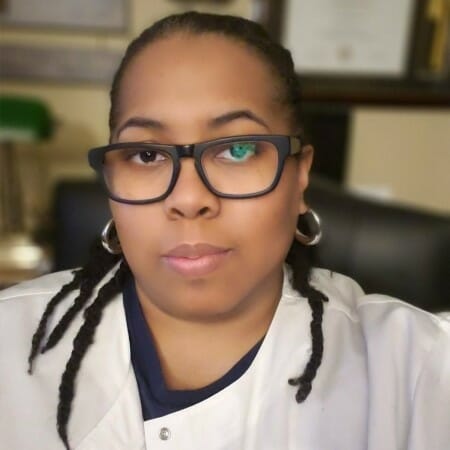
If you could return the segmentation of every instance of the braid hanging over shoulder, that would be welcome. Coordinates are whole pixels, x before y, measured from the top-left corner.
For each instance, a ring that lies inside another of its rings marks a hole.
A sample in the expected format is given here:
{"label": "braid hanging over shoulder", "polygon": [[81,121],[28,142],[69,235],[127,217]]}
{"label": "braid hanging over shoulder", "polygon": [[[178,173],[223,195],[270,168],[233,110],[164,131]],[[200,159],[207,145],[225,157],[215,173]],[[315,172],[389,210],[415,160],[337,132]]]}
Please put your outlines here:
{"label": "braid hanging over shoulder", "polygon": [[[83,268],[75,270],[73,279],[68,283],[62,287],[60,291],[49,301],[46,307],[35,332],[32,339],[32,343],[28,361],[29,366],[28,371],[31,374],[33,370],[33,363],[39,352],[44,352],[57,344],[76,315],[85,305],[91,296],[95,286],[118,261],[121,257],[117,255],[111,255],[104,250],[101,244],[100,239],[94,243],[89,261]],[[74,299],[74,303],[64,315],[51,333],[45,346],[41,349],[42,342],[46,336],[47,324],[55,309],[68,294],[76,289],[80,289],[79,295]]]}
{"label": "braid hanging over shoulder", "polygon": [[73,342],[73,349],[62,376],[59,388],[59,401],[57,409],[57,427],[58,433],[66,448],[70,449],[68,441],[67,426],[71,412],[72,403],[74,398],[76,377],[80,368],[82,360],[91,344],[93,343],[95,331],[101,319],[105,307],[117,294],[121,292],[124,281],[129,272],[127,264],[123,261],[113,277],[105,284],[100,289],[96,298],[90,306],[85,310],[84,314],[85,320],[79,330]]}
{"label": "braid hanging over shoulder", "polygon": [[30,353],[28,359],[28,373],[32,375],[33,367],[33,363],[40,349],[41,343],[45,336],[48,321],[57,306],[66,296],[70,292],[77,288],[80,284],[83,273],[82,268],[73,272],[74,276],[70,282],[64,285],[56,295],[48,302],[32,339],[32,343]]}
{"label": "braid hanging over shoulder", "polygon": [[[93,251],[93,255],[86,267],[86,276],[82,280],[80,284],[80,293],[74,300],[73,304],[66,312],[55,327],[49,336],[47,341],[41,352],[41,354],[52,348],[57,344],[72,321],[87,303],[92,294],[95,287],[98,283],[111,269],[117,262],[120,257],[105,252],[100,242],[96,242]],[[101,255],[101,257],[96,257],[96,255]]]}
{"label": "braid hanging over shoulder", "polygon": [[289,379],[288,383],[293,386],[299,386],[295,398],[298,403],[305,401],[312,389],[312,384],[322,360],[324,344],[322,326],[322,322],[324,310],[324,302],[328,301],[327,296],[310,285],[310,269],[314,258],[313,249],[310,247],[305,247],[294,241],[290,250],[287,261],[293,269],[293,284],[295,289],[303,296],[307,298],[312,311],[312,319],[310,325],[312,344],[312,349],[310,358],[306,365],[303,373],[298,377]]}

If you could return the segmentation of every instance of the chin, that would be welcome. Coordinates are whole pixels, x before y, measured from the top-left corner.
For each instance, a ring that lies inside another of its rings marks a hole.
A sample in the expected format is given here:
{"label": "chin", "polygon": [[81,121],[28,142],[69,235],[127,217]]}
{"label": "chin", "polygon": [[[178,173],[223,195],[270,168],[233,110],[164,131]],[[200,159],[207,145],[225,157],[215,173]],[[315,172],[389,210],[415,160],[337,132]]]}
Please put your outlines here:
{"label": "chin", "polygon": [[167,314],[182,320],[206,322],[222,321],[237,315],[240,309],[240,301],[230,302],[230,300],[243,297],[236,294],[230,293],[226,295],[217,295],[217,290],[213,290],[216,292],[185,292],[175,295],[171,298],[166,300],[163,304],[155,305]]}

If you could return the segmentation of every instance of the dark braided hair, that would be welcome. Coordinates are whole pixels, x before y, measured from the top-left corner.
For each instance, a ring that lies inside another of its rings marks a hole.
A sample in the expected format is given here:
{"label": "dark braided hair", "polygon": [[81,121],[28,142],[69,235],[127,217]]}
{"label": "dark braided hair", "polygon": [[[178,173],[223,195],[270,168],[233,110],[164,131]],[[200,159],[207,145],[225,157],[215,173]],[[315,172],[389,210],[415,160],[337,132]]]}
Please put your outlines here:
{"label": "dark braided hair", "polygon": [[[93,246],[90,259],[84,268],[75,270],[73,279],[61,288],[61,289],[48,303],[32,339],[32,344],[30,354],[28,359],[29,367],[28,371],[31,375],[33,368],[33,362],[40,350],[43,353],[56,345],[76,315],[88,301],[95,287],[111,268],[117,263],[118,259],[117,255],[111,255],[103,250],[100,239]],[[74,300],[73,304],[63,316],[50,334],[44,346],[42,348],[42,342],[45,336],[48,321],[57,306],[65,297],[69,293],[75,289],[79,289],[80,293]]]}
{"label": "dark braided hair", "polygon": [[292,378],[288,380],[289,384],[298,388],[295,398],[298,403],[302,402],[306,399],[310,392],[312,387],[312,382],[315,377],[322,360],[323,352],[323,342],[322,321],[324,308],[323,303],[328,301],[328,298],[321,292],[316,289],[310,284],[309,279],[311,268],[311,264],[314,258],[313,249],[310,247],[304,248],[296,241],[294,241],[286,259],[293,269],[293,286],[303,296],[307,298],[312,311],[312,319],[310,325],[312,340],[312,350],[310,358],[302,374],[298,377]]}
{"label": "dark braided hair", "polygon": [[[70,324],[80,311],[84,309],[84,321],[74,339],[72,351],[61,379],[57,415],[57,427],[58,433],[66,448],[69,449],[67,426],[70,416],[72,403],[75,393],[75,381],[83,358],[94,339],[95,331],[101,320],[103,310],[122,289],[126,278],[130,271],[126,262],[123,258],[119,268],[109,281],[101,287],[92,303],[86,307],[92,296],[94,289],[105,276],[120,260],[121,256],[109,254],[103,249],[99,239],[86,266],[73,272],[73,279],[63,287],[48,303],[33,337],[29,360],[29,372],[32,373],[33,363],[39,351],[44,352],[55,346],[64,335]],[[290,52],[274,41],[260,25],[239,17],[191,12],[170,16],[157,22],[145,30],[129,45],[113,80],[110,95],[111,105],[109,119],[110,141],[117,126],[117,117],[120,110],[119,97],[121,81],[130,61],[143,49],[151,43],[177,33],[183,32],[198,35],[210,33],[222,35],[247,45],[249,49],[253,50],[268,64],[274,75],[274,79],[278,84],[276,92],[279,101],[287,108],[295,134],[301,134],[301,118],[300,87]],[[307,298],[312,311],[312,318],[310,326],[312,339],[312,351],[303,373],[298,377],[288,380],[289,384],[298,387],[295,398],[298,403],[303,402],[310,393],[313,380],[321,363],[323,352],[322,318],[324,309],[323,304],[328,298],[311,285],[309,280],[312,263],[312,251],[294,240],[285,261],[293,268],[293,286],[302,296]],[[46,333],[47,324],[56,307],[73,290],[79,290],[78,295],[43,344]]]}
{"label": "dark braided hair", "polygon": [[128,272],[128,267],[126,263],[122,262],[115,275],[105,284],[101,288],[95,301],[85,310],[84,315],[85,320],[73,341],[73,349],[61,379],[59,390],[59,400],[57,412],[57,426],[58,432],[67,449],[69,448],[67,433],[67,425],[71,410],[71,406],[74,395],[74,390],[75,380],[81,364],[82,359],[90,345],[92,344],[95,330],[101,319],[104,307],[115,297],[115,295],[121,292],[124,281]]}
{"label": "dark braided hair", "polygon": [[[33,362],[39,352],[43,353],[55,346],[64,335],[72,321],[89,301],[95,288],[106,275],[120,261],[120,256],[110,254],[104,250],[99,238],[93,245],[89,261],[83,268],[75,270],[72,281],[63,286],[59,292],[50,300],[46,307],[32,339],[32,346],[28,360],[29,364],[28,372],[32,374]],[[60,382],[59,391],[59,398],[57,412],[57,427],[58,433],[66,448],[69,449],[67,433],[67,427],[74,395],[74,386],[77,373],[88,347],[92,344],[95,330],[101,318],[103,309],[122,288],[124,279],[129,270],[127,264],[123,261],[118,271],[107,283],[102,286],[92,304],[85,309],[84,314],[85,319],[73,342],[73,348]],[[46,333],[47,323],[56,306],[63,300],[68,293],[77,289],[80,291],[78,295],[50,334],[44,346],[41,345]]]}
{"label": "dark braided hair", "polygon": [[82,278],[82,269],[73,271],[74,278],[70,282],[64,285],[61,289],[49,302],[46,307],[35,332],[32,339],[32,344],[30,354],[28,358],[28,362],[29,366],[28,371],[31,374],[33,370],[33,363],[40,349],[42,341],[45,336],[47,323],[55,308],[64,298],[67,294],[79,286]]}

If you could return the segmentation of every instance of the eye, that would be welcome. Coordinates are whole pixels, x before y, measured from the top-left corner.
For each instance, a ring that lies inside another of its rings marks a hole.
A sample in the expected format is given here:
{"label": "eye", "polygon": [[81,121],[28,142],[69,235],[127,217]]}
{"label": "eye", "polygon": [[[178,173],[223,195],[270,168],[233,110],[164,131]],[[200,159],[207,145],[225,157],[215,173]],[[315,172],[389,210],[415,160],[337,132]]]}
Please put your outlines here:
{"label": "eye", "polygon": [[217,157],[223,159],[238,162],[246,161],[257,153],[257,146],[255,143],[243,142],[236,142],[238,143],[233,143],[219,153],[218,152]]}
{"label": "eye", "polygon": [[147,164],[151,163],[162,162],[168,158],[163,154],[161,152],[149,150],[145,150],[137,152],[129,155],[129,160],[134,162],[138,164]]}

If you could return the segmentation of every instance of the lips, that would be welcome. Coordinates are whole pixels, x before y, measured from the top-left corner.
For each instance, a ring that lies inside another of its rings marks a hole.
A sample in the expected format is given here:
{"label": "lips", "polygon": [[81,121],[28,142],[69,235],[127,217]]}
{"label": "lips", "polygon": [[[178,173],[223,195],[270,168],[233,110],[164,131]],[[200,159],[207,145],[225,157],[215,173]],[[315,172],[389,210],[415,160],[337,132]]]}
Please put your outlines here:
{"label": "lips", "polygon": [[198,244],[183,244],[176,247],[172,249],[164,256],[173,257],[189,258],[192,259],[224,252],[228,249],[221,247],[219,247],[204,243],[200,243]]}
{"label": "lips", "polygon": [[205,243],[200,243],[196,244],[183,244],[171,249],[161,257],[168,268],[183,276],[194,277],[204,276],[209,274],[219,268],[226,260],[231,252],[231,249],[216,246]]}

